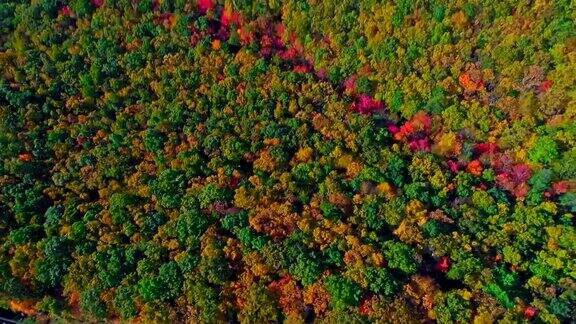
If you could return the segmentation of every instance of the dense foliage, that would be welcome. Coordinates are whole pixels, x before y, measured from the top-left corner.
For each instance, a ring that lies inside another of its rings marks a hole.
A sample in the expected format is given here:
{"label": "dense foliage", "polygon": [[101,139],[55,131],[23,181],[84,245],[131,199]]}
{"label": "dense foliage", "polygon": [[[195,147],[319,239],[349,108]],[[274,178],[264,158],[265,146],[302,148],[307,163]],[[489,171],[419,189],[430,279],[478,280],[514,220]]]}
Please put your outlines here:
{"label": "dense foliage", "polygon": [[544,323],[568,322],[576,317],[576,10],[571,0],[398,0],[392,1],[238,0],[2,0],[0,12],[0,306],[38,318],[91,321],[114,320],[152,322],[316,322],[335,323],[379,322],[410,323],[432,319],[442,323],[538,321]]}

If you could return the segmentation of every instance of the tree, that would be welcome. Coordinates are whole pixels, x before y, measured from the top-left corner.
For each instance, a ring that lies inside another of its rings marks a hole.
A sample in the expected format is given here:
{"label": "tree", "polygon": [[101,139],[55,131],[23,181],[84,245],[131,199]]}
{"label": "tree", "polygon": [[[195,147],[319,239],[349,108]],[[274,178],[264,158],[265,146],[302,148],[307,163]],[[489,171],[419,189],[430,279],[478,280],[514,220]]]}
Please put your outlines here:
{"label": "tree", "polygon": [[416,252],[409,245],[399,242],[387,241],[383,243],[384,254],[388,262],[388,266],[393,269],[397,269],[408,275],[411,274],[416,273],[418,265],[414,257]]}
{"label": "tree", "polygon": [[167,169],[162,171],[156,180],[151,184],[152,191],[158,198],[161,205],[166,208],[176,208],[180,207],[181,201],[183,196],[186,183],[186,179],[181,171],[173,169]]}
{"label": "tree", "polygon": [[552,137],[548,136],[542,136],[537,139],[533,147],[529,153],[530,160],[542,163],[547,164],[557,159],[558,155],[558,147],[556,143]]}
{"label": "tree", "polygon": [[205,186],[200,193],[198,197],[200,202],[200,207],[205,208],[211,204],[218,201],[223,202],[228,202],[231,198],[230,193],[225,189],[220,187],[215,184],[210,183]]}
{"label": "tree", "polygon": [[318,279],[321,274],[322,269],[320,265],[315,261],[310,258],[304,256],[300,256],[290,267],[290,273],[296,278],[305,286],[311,285],[313,283]]}
{"label": "tree", "polygon": [[436,314],[437,320],[440,323],[466,323],[470,321],[471,316],[470,305],[469,301],[464,299],[456,292],[448,292],[443,299],[434,309]]}
{"label": "tree", "polygon": [[100,293],[95,289],[89,289],[82,292],[80,298],[80,306],[83,312],[90,315],[96,319],[104,319],[107,313],[106,306],[100,298]]}
{"label": "tree", "polygon": [[466,282],[467,279],[475,275],[482,269],[482,265],[481,261],[477,258],[473,256],[466,253],[462,256],[460,256],[458,261],[453,263],[450,268],[446,275],[449,278],[455,280],[461,280]]}
{"label": "tree", "polygon": [[200,316],[205,322],[209,322],[217,318],[219,311],[219,303],[218,290],[206,283],[200,280],[187,280],[185,284],[184,290],[189,302],[193,305],[198,308]]}
{"label": "tree", "polygon": [[115,224],[123,224],[130,221],[130,214],[128,213],[128,209],[131,205],[135,205],[139,202],[139,198],[133,194],[122,192],[124,193],[115,193],[110,197],[109,202],[109,209],[112,219]]}
{"label": "tree", "polygon": [[102,252],[97,252],[94,258],[95,260],[97,272],[96,275],[100,279],[102,287],[106,289],[119,285],[123,278],[133,270],[134,270],[136,265],[126,260],[125,251],[117,248],[113,248]]}
{"label": "tree", "polygon": [[53,237],[42,240],[39,244],[42,248],[44,256],[36,261],[36,278],[41,284],[47,288],[55,288],[61,285],[63,279],[66,274],[68,266],[71,262],[70,257],[70,242],[66,239],[62,237]]}
{"label": "tree", "polygon": [[148,129],[144,132],[143,139],[144,147],[150,152],[156,154],[163,150],[164,144],[166,140],[166,136],[162,133],[155,129]]}
{"label": "tree", "polygon": [[337,309],[343,309],[349,306],[358,306],[362,293],[360,286],[351,280],[347,278],[343,277],[339,275],[330,275],[325,280],[325,286],[330,295],[330,302],[333,307]]}
{"label": "tree", "polygon": [[392,276],[386,269],[382,268],[368,267],[365,271],[366,278],[368,282],[368,286],[370,290],[380,295],[389,296],[393,296],[397,292],[400,287],[399,283]]}
{"label": "tree", "polygon": [[340,219],[342,216],[342,212],[334,205],[328,202],[325,201],[321,203],[320,208],[322,212],[323,216],[329,219],[334,220]]}
{"label": "tree", "polygon": [[169,262],[162,265],[159,270],[158,275],[151,277],[146,277],[140,280],[138,284],[138,289],[139,293],[145,301],[165,300],[175,298],[180,294],[183,282],[183,278],[177,263],[173,262]]}
{"label": "tree", "polygon": [[138,314],[138,310],[136,304],[134,300],[136,295],[134,287],[128,286],[121,286],[116,290],[116,294],[113,301],[113,305],[123,319],[129,319],[134,318]]}
{"label": "tree", "polygon": [[257,283],[249,287],[246,296],[246,303],[239,313],[238,316],[240,323],[251,323],[254,321],[260,322],[265,321],[277,321],[281,318],[278,313],[278,306],[275,299],[262,283]]}

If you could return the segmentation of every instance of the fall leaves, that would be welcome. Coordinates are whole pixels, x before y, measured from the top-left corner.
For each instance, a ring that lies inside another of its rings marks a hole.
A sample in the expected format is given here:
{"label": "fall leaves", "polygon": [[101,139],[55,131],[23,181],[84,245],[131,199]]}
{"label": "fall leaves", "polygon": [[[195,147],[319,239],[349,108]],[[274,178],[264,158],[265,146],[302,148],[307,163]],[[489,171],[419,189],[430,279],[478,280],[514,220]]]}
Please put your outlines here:
{"label": "fall leaves", "polygon": [[66,2],[5,0],[0,6],[2,14],[0,53],[0,230],[0,304],[31,316],[40,314],[71,321],[198,322],[420,322],[473,322],[534,320],[553,323],[574,319],[574,213],[576,209],[575,157],[573,28],[566,5],[558,1],[528,6],[502,2],[434,1],[423,5],[413,1],[295,1],[258,3],[247,1],[78,0]]}

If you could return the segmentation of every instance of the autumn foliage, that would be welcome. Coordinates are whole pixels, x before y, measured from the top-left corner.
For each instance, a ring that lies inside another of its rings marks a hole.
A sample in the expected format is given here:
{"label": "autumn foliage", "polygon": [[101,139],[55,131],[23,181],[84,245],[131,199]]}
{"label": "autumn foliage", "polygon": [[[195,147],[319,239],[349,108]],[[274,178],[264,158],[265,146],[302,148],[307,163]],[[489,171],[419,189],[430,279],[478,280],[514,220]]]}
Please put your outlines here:
{"label": "autumn foliage", "polygon": [[576,55],[574,11],[571,1],[409,0],[386,1],[70,0],[4,0],[0,4],[0,306],[29,321],[143,323],[431,323],[569,323],[576,318]]}

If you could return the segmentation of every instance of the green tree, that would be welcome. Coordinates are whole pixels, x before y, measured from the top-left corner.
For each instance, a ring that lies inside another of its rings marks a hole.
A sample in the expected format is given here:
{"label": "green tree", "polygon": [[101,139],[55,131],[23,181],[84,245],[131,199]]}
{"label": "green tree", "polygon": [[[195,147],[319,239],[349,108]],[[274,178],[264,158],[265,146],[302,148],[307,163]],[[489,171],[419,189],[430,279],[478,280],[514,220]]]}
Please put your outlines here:
{"label": "green tree", "polygon": [[347,278],[343,277],[339,275],[331,275],[325,279],[325,286],[330,295],[330,302],[333,307],[337,309],[343,309],[349,306],[358,306],[362,294],[362,290],[360,286],[351,280]]}
{"label": "green tree", "polygon": [[99,292],[95,289],[87,289],[81,293],[80,298],[80,306],[83,312],[97,319],[104,319],[107,313],[106,307],[102,300],[101,300]]}
{"label": "green tree", "polygon": [[139,293],[145,301],[165,300],[177,297],[181,291],[183,282],[183,278],[177,263],[173,262],[169,262],[162,265],[157,276],[143,278],[139,281],[138,288]]}
{"label": "green tree", "polygon": [[548,136],[543,136],[538,138],[533,147],[529,153],[529,158],[533,161],[547,164],[557,159],[559,153],[558,150],[558,146],[552,137]]}
{"label": "green tree", "polygon": [[383,242],[384,253],[388,262],[389,267],[393,269],[397,269],[408,275],[416,273],[418,265],[415,259],[415,252],[413,248],[406,244],[399,242],[389,241]]}
{"label": "green tree", "polygon": [[472,313],[470,309],[470,302],[464,299],[456,292],[450,292],[446,294],[441,303],[438,303],[434,308],[437,318],[438,323],[469,323]]}
{"label": "green tree", "polygon": [[375,292],[377,294],[388,296],[392,296],[399,291],[400,286],[396,279],[393,278],[389,271],[384,268],[367,267],[365,271],[366,278],[369,284],[368,285],[371,291]]}

